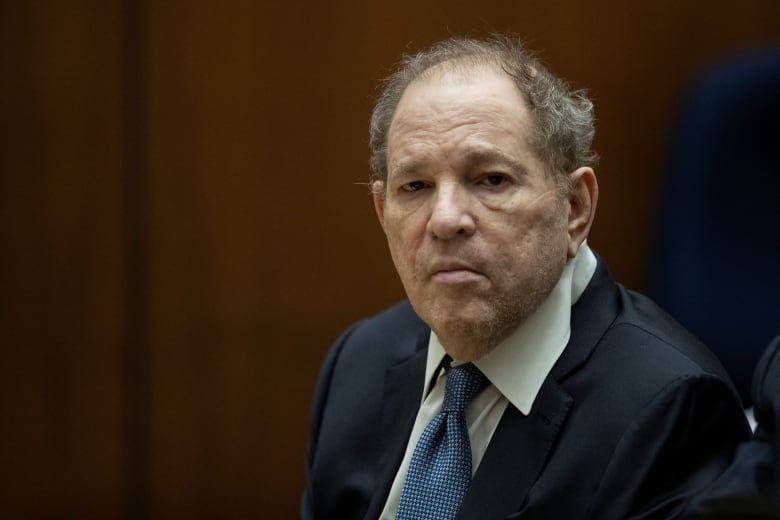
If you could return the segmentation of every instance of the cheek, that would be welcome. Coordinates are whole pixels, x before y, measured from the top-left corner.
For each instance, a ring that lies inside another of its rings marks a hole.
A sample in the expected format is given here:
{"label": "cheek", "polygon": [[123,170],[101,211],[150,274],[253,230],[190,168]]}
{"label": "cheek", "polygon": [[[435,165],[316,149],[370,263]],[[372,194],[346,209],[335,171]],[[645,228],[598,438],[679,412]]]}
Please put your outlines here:
{"label": "cheek", "polygon": [[407,276],[412,272],[419,249],[420,239],[413,226],[408,221],[388,220],[386,222],[385,231],[391,256],[397,270],[402,277]]}
{"label": "cheek", "polygon": [[567,254],[568,239],[567,224],[566,220],[559,210],[536,212],[508,223],[507,229],[503,234],[504,244],[511,244],[507,249],[507,262],[512,263],[535,263],[541,261],[554,260],[560,257],[565,258]]}
{"label": "cheek", "polygon": [[558,198],[557,193],[549,192],[545,198],[544,203],[539,203],[531,214],[533,219],[532,226],[536,228],[542,233],[548,235],[550,239],[556,239],[561,235],[566,234],[568,209],[566,204]]}
{"label": "cheek", "polygon": [[391,248],[399,252],[414,249],[420,242],[425,232],[425,222],[423,217],[419,212],[401,211],[394,208],[385,212],[385,231]]}

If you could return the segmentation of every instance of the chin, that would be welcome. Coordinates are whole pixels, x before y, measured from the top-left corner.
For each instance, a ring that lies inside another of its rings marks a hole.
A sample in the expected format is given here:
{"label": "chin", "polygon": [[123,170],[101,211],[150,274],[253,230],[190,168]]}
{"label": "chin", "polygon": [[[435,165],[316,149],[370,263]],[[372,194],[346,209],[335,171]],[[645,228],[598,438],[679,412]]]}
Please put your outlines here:
{"label": "chin", "polygon": [[450,315],[446,319],[428,322],[438,337],[442,345],[450,356],[459,361],[475,361],[488,353],[502,340],[505,335],[503,328],[499,328],[493,320],[482,318],[477,319],[463,316],[454,317]]}

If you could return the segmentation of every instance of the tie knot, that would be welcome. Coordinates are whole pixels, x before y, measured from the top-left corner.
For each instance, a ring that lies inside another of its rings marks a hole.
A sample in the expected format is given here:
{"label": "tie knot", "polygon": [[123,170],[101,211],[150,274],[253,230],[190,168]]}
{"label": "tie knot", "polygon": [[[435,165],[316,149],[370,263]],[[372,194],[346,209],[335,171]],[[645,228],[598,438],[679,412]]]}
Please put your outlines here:
{"label": "tie knot", "polygon": [[442,412],[462,412],[473,398],[485,388],[490,382],[475,365],[469,363],[452,368],[448,371],[445,392],[444,402],[442,408]]}

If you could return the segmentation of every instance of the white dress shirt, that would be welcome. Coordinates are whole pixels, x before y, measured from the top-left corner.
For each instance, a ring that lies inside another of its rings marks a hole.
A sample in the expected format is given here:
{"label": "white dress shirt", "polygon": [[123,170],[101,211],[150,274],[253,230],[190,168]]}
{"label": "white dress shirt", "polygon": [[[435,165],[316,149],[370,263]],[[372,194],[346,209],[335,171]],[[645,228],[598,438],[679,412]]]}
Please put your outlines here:
{"label": "white dress shirt", "polygon": [[[523,415],[528,415],[541,386],[567,344],[570,336],[570,323],[571,307],[581,295],[595,272],[597,260],[587,244],[583,243],[575,257],[567,262],[560,279],[548,297],[533,314],[510,335],[486,355],[474,363],[492,383],[470,403],[465,412],[472,452],[472,474],[478,468],[507,404],[512,403]],[[422,401],[409,439],[404,457],[394,480],[380,520],[394,519],[413,452],[425,427],[439,412],[443,402],[447,371],[439,370],[446,353],[435,333],[431,332],[427,356],[426,375],[421,389]]]}

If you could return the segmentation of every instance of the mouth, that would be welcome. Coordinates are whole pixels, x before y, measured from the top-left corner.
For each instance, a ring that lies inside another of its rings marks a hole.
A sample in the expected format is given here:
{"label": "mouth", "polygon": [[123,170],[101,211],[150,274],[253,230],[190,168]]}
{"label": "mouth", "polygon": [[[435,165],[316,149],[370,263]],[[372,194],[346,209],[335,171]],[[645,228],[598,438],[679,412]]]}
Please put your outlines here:
{"label": "mouth", "polygon": [[431,279],[437,282],[452,284],[474,282],[484,278],[484,275],[467,264],[460,262],[440,262],[435,264],[431,270]]}

